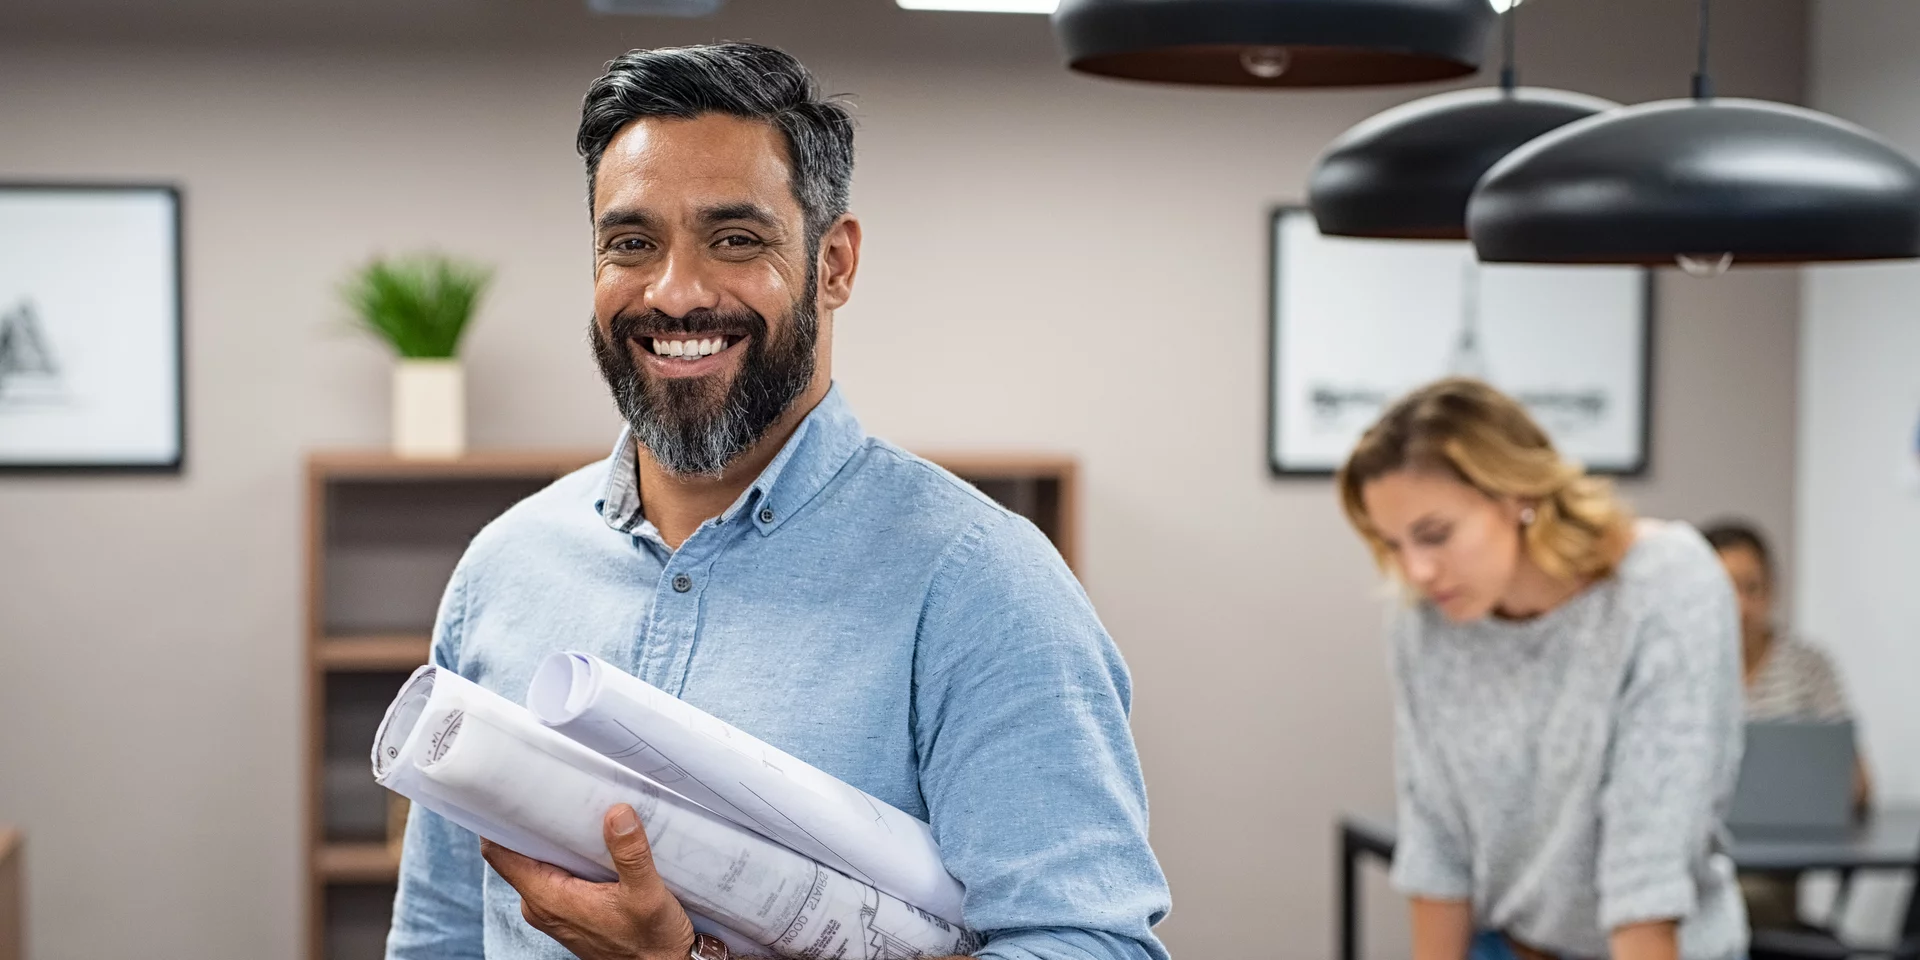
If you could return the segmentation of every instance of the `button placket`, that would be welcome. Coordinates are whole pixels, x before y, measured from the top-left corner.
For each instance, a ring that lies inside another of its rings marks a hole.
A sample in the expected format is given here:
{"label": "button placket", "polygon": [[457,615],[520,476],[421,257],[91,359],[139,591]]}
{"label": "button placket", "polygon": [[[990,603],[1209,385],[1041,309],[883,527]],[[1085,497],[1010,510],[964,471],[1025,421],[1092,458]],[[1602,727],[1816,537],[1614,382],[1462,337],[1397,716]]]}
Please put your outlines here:
{"label": "button placket", "polygon": [[663,552],[664,544],[637,531],[632,536],[634,549],[659,563],[659,571],[655,576],[652,602],[648,603],[644,622],[634,640],[636,647],[634,653],[635,675],[648,683],[657,683],[670,661],[673,638],[663,619],[669,611],[663,610],[659,585],[671,563],[671,554]]}
{"label": "button placket", "polygon": [[729,537],[721,535],[722,524],[711,519],[685,541],[671,557],[662,575],[655,605],[655,623],[662,637],[672,639],[657,646],[660,657],[655,685],[675,695],[683,688],[693,652],[700,639],[702,598],[707,588],[714,559],[724,548]]}

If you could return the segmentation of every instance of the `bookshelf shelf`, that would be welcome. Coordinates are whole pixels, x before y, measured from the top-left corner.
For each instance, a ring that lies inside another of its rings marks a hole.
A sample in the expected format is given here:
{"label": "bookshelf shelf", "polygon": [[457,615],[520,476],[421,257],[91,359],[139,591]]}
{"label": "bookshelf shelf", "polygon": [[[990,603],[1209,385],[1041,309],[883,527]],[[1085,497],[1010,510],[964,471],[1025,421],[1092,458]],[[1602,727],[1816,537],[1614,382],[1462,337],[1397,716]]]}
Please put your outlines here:
{"label": "bookshelf shelf", "polygon": [[433,615],[448,575],[474,533],[512,504],[570,472],[605,456],[605,451],[492,451],[441,461],[399,459],[383,451],[318,451],[307,458],[307,665],[306,780],[310,814],[307,820],[306,956],[312,960],[376,959],[392,897],[380,889],[397,881],[398,853],[388,841],[393,829],[386,796],[367,770],[366,752],[386,703],[408,673],[427,661]]}
{"label": "bookshelf shelf", "polygon": [[381,635],[345,636],[325,638],[315,648],[320,667],[333,672],[348,672],[409,671],[429,661],[430,636],[426,634],[385,634]]}
{"label": "bookshelf shelf", "polygon": [[395,480],[445,481],[450,480],[555,479],[607,456],[607,451],[560,451],[490,450],[471,451],[460,458],[443,460],[398,458],[387,452],[342,450],[317,452],[309,456],[309,471],[333,482]]}
{"label": "bookshelf shelf", "polygon": [[398,853],[383,842],[363,842],[359,843],[329,843],[317,848],[314,866],[315,872],[324,883],[334,884],[390,883],[396,881],[399,862]]}

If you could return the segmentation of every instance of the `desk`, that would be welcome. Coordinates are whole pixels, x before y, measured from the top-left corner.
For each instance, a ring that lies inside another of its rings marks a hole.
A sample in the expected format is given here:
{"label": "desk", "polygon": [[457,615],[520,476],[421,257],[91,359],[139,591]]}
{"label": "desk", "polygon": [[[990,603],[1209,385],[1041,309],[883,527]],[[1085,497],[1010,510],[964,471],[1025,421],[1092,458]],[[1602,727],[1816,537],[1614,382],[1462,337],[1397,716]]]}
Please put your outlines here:
{"label": "desk", "polygon": [[[1737,868],[1744,870],[1910,870],[1920,863],[1920,808],[1877,809],[1866,821],[1844,833],[1797,836],[1780,834],[1756,835],[1735,834],[1730,854]],[[1340,858],[1338,960],[1359,960],[1359,863],[1362,856],[1369,854],[1390,862],[1397,839],[1397,831],[1391,818],[1346,815],[1338,823]]]}

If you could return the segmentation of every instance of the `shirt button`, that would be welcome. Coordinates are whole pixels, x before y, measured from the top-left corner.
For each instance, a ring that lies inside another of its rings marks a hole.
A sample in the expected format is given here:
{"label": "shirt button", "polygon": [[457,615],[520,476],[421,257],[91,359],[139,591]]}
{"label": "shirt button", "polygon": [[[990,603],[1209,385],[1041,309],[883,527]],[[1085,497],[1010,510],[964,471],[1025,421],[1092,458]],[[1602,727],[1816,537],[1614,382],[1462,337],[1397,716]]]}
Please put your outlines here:
{"label": "shirt button", "polygon": [[676,575],[672,581],[672,587],[676,592],[685,593],[690,591],[693,585],[692,578],[685,573]]}
{"label": "shirt button", "polygon": [[770,508],[763,508],[759,513],[759,520],[763,523],[770,523],[774,521],[775,517],[774,511]]}

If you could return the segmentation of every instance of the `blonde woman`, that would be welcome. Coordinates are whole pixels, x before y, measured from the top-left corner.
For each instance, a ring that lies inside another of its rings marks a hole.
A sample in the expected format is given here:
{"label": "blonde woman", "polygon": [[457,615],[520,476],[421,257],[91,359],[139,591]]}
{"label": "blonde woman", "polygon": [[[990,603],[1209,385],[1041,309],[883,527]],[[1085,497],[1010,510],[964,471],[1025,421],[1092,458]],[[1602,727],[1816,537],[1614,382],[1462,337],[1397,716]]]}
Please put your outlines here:
{"label": "blonde woman", "polygon": [[1746,953],[1746,917],[1720,825],[1737,771],[1741,732],[1739,627],[1732,590],[1712,548],[1690,526],[1635,520],[1606,484],[1565,460],[1517,402],[1478,381],[1455,379],[1432,384],[1399,401],[1365,434],[1337,479],[1343,508],[1379,563],[1409,594],[1390,627],[1397,706],[1396,755],[1400,839],[1393,865],[1394,884],[1412,899],[1413,960],[1556,958],[1563,960],[1732,960]]}

